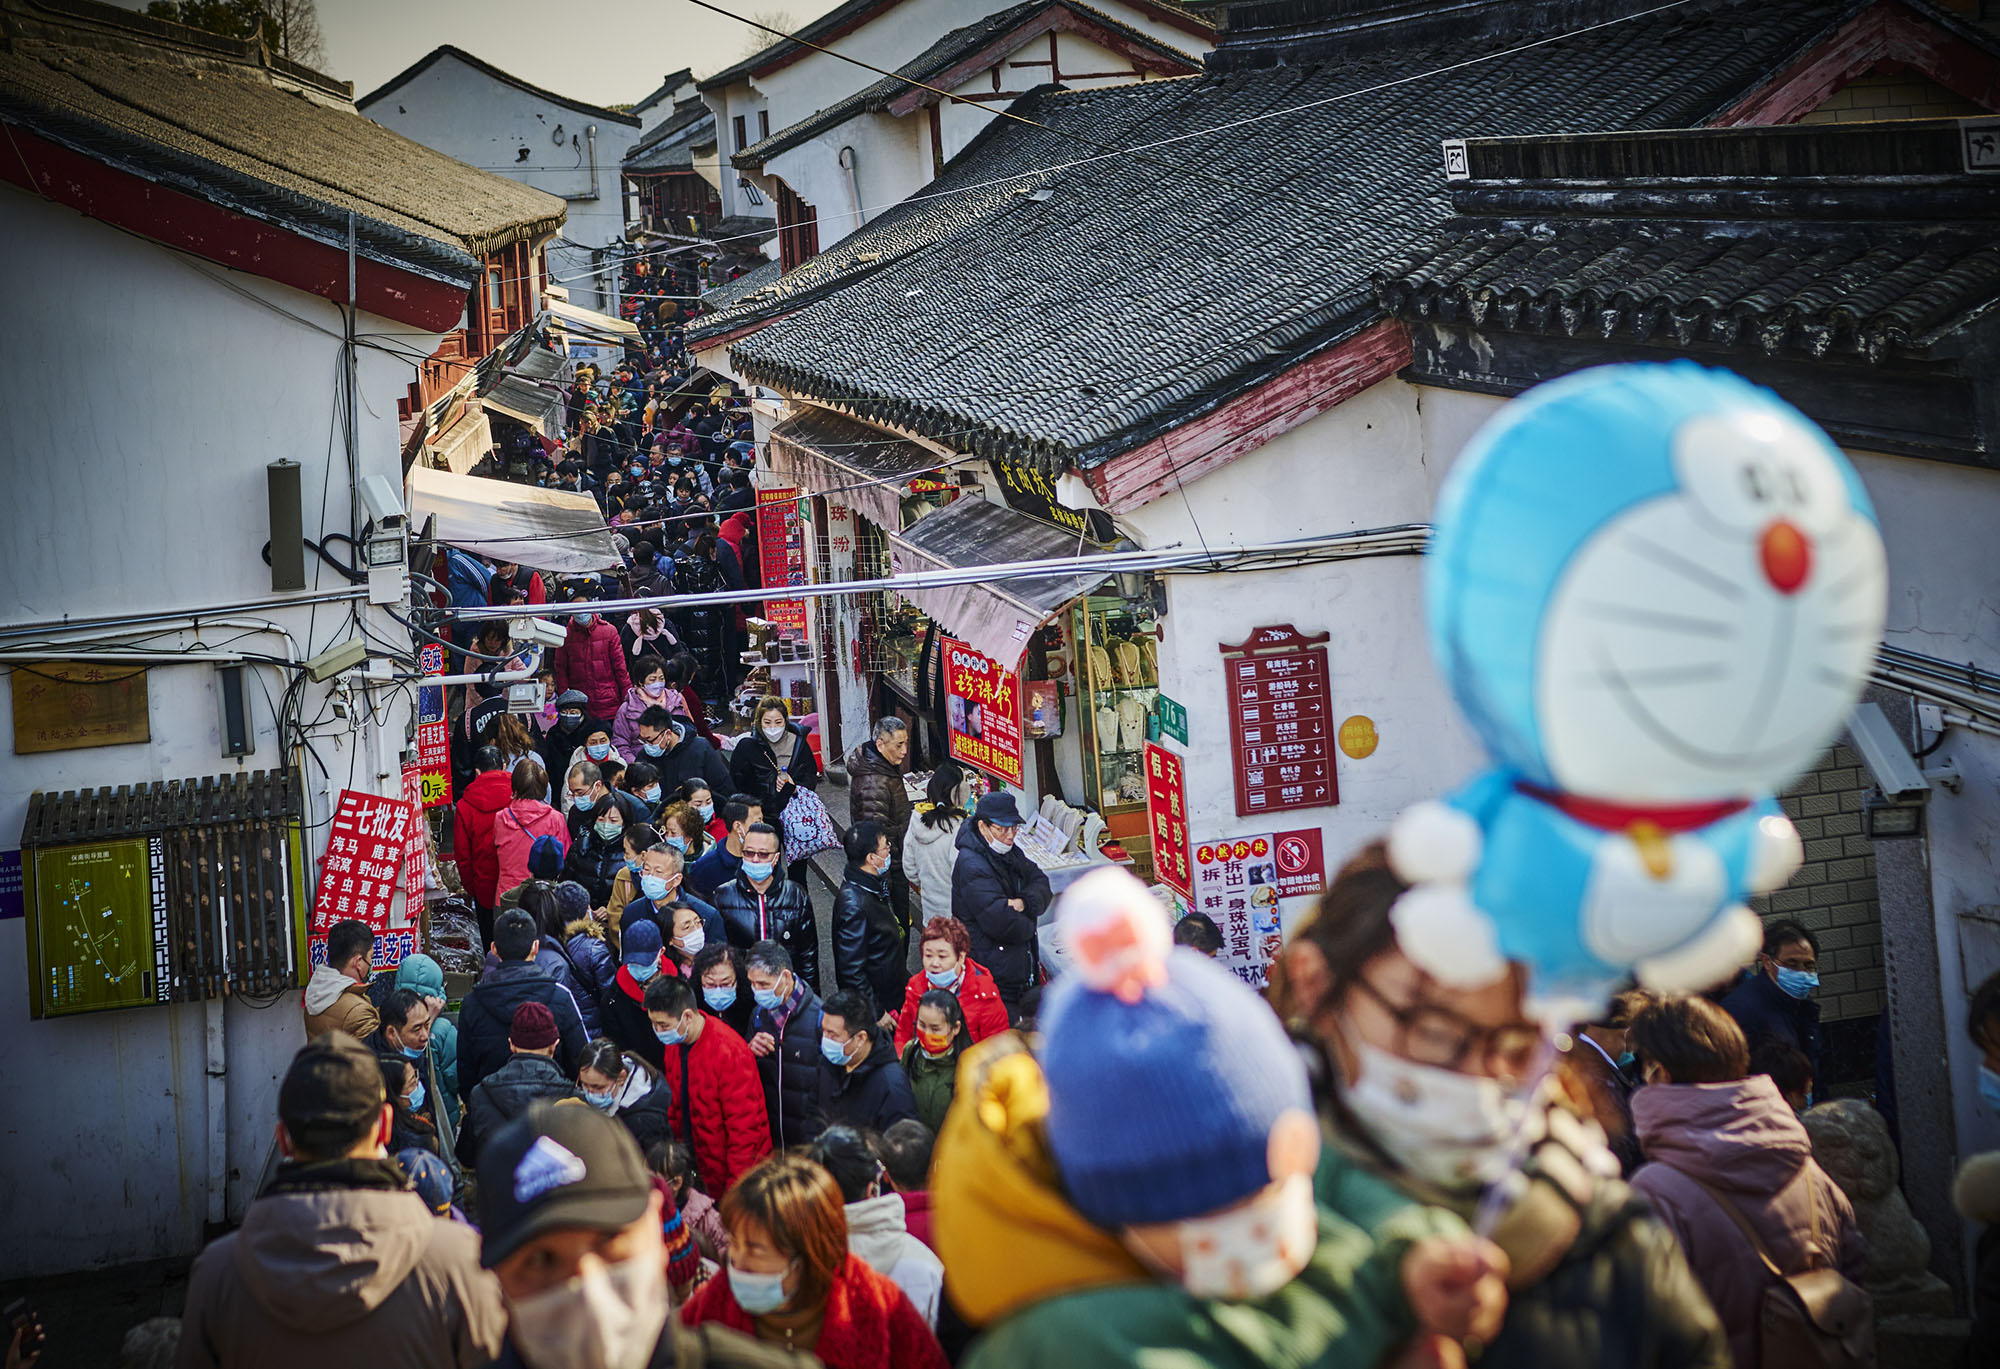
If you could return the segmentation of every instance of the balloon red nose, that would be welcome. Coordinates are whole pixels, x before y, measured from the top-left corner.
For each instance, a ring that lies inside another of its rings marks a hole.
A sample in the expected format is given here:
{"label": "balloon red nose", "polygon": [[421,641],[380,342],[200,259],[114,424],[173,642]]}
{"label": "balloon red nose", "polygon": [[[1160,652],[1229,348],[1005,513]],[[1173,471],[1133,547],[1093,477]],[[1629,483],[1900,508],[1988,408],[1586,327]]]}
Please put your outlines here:
{"label": "balloon red nose", "polygon": [[1810,541],[1802,531],[1789,521],[1779,520],[1772,523],[1763,533],[1760,544],[1761,563],[1768,580],[1782,594],[1793,594],[1804,584],[1810,574],[1812,550]]}

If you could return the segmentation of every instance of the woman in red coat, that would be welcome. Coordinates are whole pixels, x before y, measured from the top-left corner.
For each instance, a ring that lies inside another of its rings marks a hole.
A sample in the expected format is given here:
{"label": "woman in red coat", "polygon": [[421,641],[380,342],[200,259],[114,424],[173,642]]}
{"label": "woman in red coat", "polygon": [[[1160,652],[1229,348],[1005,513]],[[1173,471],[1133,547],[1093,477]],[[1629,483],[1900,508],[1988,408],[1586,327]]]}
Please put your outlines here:
{"label": "woman in red coat", "polygon": [[776,1155],[751,1171],[722,1199],[721,1214],[730,1238],[726,1276],[709,1279],[680,1311],[690,1326],[712,1321],[765,1342],[816,1355],[829,1369],[946,1369],[947,1360],[934,1334],[899,1286],[848,1252],[846,1222],[841,1192],[826,1170],[800,1156]]}
{"label": "woman in red coat", "polygon": [[672,1091],[669,1122],[674,1135],[691,1136],[697,1172],[710,1195],[724,1194],[738,1177],[772,1153],[770,1117],[755,1057],[740,1036],[718,1017],[701,1011],[697,988],[670,970],[647,983],[643,1002],[655,1036],[664,1047],[663,1074]]}
{"label": "woman in red coat", "polygon": [[586,693],[590,717],[612,719],[632,686],[622,640],[616,628],[597,613],[578,613],[570,619],[565,644],[555,650],[553,662],[558,692],[575,689]]}
{"label": "woman in red coat", "polygon": [[924,993],[937,988],[956,994],[966,1020],[969,1046],[1009,1029],[1008,1014],[990,972],[970,957],[969,935],[963,923],[953,917],[933,917],[923,928],[920,943],[922,969],[909,980],[903,1005],[896,1024],[895,1045],[899,1055],[915,1035],[919,1003]]}

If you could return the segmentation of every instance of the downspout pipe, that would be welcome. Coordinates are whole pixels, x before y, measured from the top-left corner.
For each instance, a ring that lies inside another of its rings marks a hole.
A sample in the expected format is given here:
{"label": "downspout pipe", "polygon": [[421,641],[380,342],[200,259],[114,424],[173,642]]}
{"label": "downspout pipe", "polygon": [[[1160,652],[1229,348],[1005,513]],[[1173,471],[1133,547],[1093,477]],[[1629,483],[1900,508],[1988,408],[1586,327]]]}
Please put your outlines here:
{"label": "downspout pipe", "polygon": [[865,213],[858,187],[857,169],[858,155],[850,144],[841,148],[838,157],[839,164],[843,170],[851,201],[855,230],[865,224]]}

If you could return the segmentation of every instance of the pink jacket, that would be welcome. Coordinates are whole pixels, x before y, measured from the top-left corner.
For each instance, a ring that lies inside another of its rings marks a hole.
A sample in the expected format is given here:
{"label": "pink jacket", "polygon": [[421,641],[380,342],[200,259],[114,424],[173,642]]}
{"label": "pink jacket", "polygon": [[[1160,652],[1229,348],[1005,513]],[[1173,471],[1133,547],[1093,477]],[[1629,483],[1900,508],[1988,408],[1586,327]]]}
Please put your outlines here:
{"label": "pink jacket", "polygon": [[516,798],[492,819],[493,841],[497,859],[496,897],[529,879],[528,858],[535,838],[546,835],[555,837],[566,853],[569,843],[568,828],[563,816],[550,806],[537,800]]}
{"label": "pink jacket", "polygon": [[1812,1159],[1809,1136],[1768,1075],[1757,1075],[1727,1084],[1647,1085],[1632,1095],[1633,1120],[1646,1161],[1631,1178],[1631,1186],[1649,1199],[1663,1223],[1673,1231],[1728,1334],[1737,1369],[1759,1369],[1758,1327],[1762,1295],[1772,1281],[1740,1229],[1690,1174],[1725,1195],[1757,1230],[1780,1269],[1789,1274],[1832,1264],[1859,1283],[1865,1267],[1864,1244],[1847,1197]]}
{"label": "pink jacket", "polygon": [[586,630],[572,620],[565,644],[556,650],[553,661],[557,691],[576,689],[586,693],[588,715],[599,720],[611,720],[631,686],[622,640],[616,628],[599,615]]}

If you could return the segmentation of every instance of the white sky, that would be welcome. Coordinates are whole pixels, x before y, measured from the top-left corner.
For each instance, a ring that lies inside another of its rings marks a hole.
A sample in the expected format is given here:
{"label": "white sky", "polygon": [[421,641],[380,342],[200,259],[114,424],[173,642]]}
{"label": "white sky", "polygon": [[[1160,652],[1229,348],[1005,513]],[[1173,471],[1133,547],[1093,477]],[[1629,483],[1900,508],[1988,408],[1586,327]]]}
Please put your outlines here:
{"label": "white sky", "polygon": [[[365,95],[439,45],[450,43],[522,79],[577,100],[603,105],[635,102],[656,87],[665,74],[687,65],[699,78],[744,56],[750,28],[679,0],[437,0],[317,0],[329,75],[354,82],[356,96]],[[724,7],[782,28],[795,27],[833,8],[840,0],[716,0]],[[130,8],[144,10],[145,0],[116,0]],[[784,13],[792,23],[776,23],[772,13]]]}

